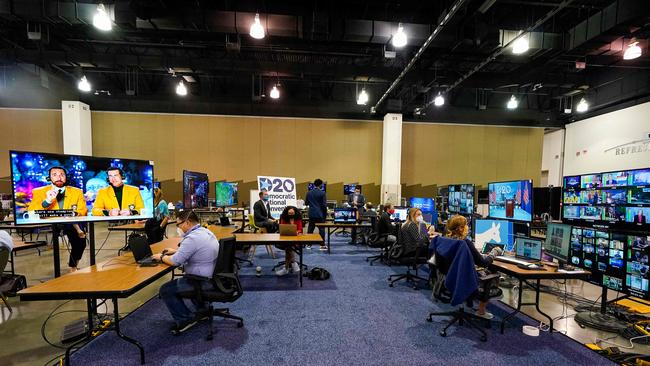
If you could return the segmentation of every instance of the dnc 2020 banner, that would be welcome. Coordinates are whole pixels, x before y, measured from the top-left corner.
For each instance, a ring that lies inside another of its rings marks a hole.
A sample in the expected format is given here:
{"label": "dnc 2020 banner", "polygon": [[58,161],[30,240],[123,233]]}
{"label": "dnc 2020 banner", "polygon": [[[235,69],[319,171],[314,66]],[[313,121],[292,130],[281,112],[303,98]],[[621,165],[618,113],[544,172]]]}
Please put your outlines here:
{"label": "dnc 2020 banner", "polygon": [[295,178],[268,176],[258,176],[258,190],[265,190],[269,192],[269,202],[271,209],[271,213],[274,218],[279,218],[285,207],[289,205],[294,206],[297,204],[296,197],[297,199]]}

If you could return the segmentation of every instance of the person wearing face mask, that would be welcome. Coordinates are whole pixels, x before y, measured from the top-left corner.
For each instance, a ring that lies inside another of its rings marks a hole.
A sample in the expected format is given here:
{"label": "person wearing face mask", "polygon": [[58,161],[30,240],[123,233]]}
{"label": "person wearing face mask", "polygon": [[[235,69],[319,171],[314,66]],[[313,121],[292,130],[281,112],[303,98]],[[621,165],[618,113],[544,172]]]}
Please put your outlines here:
{"label": "person wearing face mask", "polygon": [[396,229],[392,222],[391,217],[395,212],[394,207],[392,203],[386,203],[377,223],[377,231],[379,235],[388,235],[387,241],[392,242],[396,242],[397,240],[395,235],[396,233]]}
{"label": "person wearing face mask", "polygon": [[[298,235],[302,235],[303,231],[302,215],[296,207],[292,206],[287,206],[283,211],[280,217],[280,224],[291,224],[296,225],[296,230]],[[290,272],[299,273],[300,269],[299,264],[295,262],[295,255],[288,245],[277,245],[276,247],[285,251],[285,266],[277,271],[276,270],[276,275],[283,276]]]}
{"label": "person wearing face mask", "polygon": [[[184,266],[184,273],[208,278],[212,277],[219,251],[219,242],[212,232],[199,224],[199,218],[193,210],[179,212],[177,219],[177,231],[182,238],[177,248],[166,248],[162,252],[151,256],[156,260],[171,266]],[[184,277],[178,277],[160,286],[160,296],[171,314],[175,322],[171,329],[172,335],[179,335],[194,326],[201,319],[201,315],[189,309],[182,298],[177,294],[194,290],[194,284]],[[210,285],[208,281],[201,284],[208,289]]]}
{"label": "person wearing face mask", "polygon": [[[479,253],[473,242],[468,238],[469,228],[467,220],[463,215],[456,215],[449,219],[446,226],[446,236],[464,241],[470,250],[475,266],[487,268],[493,261],[495,257],[503,254],[503,250],[499,247],[495,247],[488,255],[483,255]],[[488,319],[492,319],[494,315],[485,310],[489,300],[489,293],[485,293],[477,292],[476,297],[479,301],[478,311],[476,309],[476,315]]]}
{"label": "person wearing face mask", "polygon": [[115,167],[109,167],[107,171],[109,186],[101,189],[97,192],[97,197],[93,205],[92,212],[93,216],[123,216],[138,215],[144,207],[144,203],[138,187],[124,184],[124,175],[122,169]]}
{"label": "person wearing face mask", "polygon": [[409,208],[407,219],[401,226],[400,231],[399,242],[403,249],[403,256],[410,256],[419,248],[424,248],[428,247],[429,239],[429,233],[427,231],[422,212],[419,208]]}
{"label": "person wearing face mask", "polygon": [[254,222],[257,227],[264,228],[266,229],[268,233],[274,233],[278,231],[278,225],[277,220],[274,219],[271,214],[271,210],[269,202],[269,192],[263,189],[259,193],[259,200],[255,203],[253,208],[254,212]]}

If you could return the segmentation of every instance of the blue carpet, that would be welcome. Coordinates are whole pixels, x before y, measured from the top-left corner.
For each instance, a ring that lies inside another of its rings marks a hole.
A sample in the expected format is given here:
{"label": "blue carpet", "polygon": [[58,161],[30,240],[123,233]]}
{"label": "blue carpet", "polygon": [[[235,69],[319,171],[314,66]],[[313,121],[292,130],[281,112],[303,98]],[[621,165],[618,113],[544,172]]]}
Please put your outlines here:
{"label": "blue carpet", "polygon": [[[506,365],[613,365],[609,361],[563,335],[544,333],[538,337],[527,337],[520,332],[521,324],[534,322],[522,315],[509,325],[504,336],[498,332],[498,324],[494,323],[488,333],[489,340],[484,343],[468,328],[451,327],[446,339],[437,335],[447,319],[439,317],[431,323],[424,321],[429,312],[451,310],[447,305],[431,302],[429,290],[416,291],[402,283],[394,288],[387,287],[387,277],[402,268],[381,265],[369,266],[364,258],[372,253],[341,243],[349,238],[333,241],[331,256],[314,248],[305,254],[305,264],[327,268],[333,276],[329,281],[305,281],[303,289],[297,289],[297,277],[293,275],[277,278],[271,275],[270,268],[278,261],[261,254],[256,257],[255,264],[263,266],[265,273],[261,278],[255,277],[254,267],[244,267],[241,272],[245,293],[238,301],[230,306],[232,313],[244,317],[244,328],[237,328],[235,322],[215,319],[215,340],[205,341],[206,327],[200,324],[177,338],[168,334],[171,318],[161,300],[155,298],[130,315],[121,323],[123,333],[138,339],[145,347],[147,365],[263,365],[284,364],[307,365]],[[94,340],[73,355],[73,365],[139,365],[137,348],[117,338],[113,331]],[[498,319],[511,309],[497,302],[489,306]]]}

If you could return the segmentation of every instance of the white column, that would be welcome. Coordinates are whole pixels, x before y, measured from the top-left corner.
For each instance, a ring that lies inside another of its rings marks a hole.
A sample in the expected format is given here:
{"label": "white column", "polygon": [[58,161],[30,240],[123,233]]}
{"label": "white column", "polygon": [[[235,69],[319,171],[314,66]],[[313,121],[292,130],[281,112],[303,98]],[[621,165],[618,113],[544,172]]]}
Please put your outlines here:
{"label": "white column", "polygon": [[396,114],[390,113],[385,115],[383,122],[382,168],[381,199],[382,204],[389,202],[398,206],[401,200],[401,156],[402,134],[402,114]]}
{"label": "white column", "polygon": [[63,137],[64,153],[67,154],[92,156],[92,138],[91,115],[90,108],[88,105],[78,101],[62,101],[62,117]]}

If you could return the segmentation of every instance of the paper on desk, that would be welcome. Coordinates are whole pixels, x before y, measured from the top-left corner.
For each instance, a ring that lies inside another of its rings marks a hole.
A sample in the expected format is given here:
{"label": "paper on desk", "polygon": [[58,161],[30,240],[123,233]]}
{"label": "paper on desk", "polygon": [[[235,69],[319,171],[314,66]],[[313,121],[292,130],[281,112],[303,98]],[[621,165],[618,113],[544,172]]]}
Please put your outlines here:
{"label": "paper on desk", "polygon": [[580,270],[569,270],[559,269],[558,272],[570,274],[576,274],[583,273],[586,271]]}

